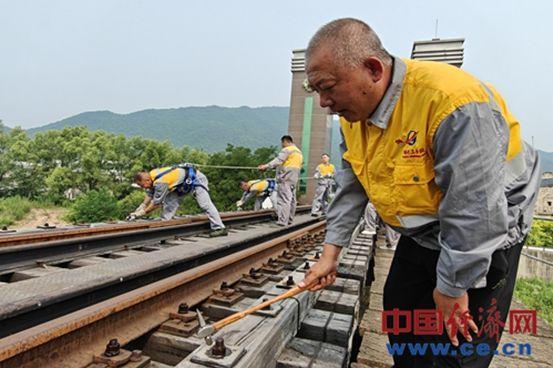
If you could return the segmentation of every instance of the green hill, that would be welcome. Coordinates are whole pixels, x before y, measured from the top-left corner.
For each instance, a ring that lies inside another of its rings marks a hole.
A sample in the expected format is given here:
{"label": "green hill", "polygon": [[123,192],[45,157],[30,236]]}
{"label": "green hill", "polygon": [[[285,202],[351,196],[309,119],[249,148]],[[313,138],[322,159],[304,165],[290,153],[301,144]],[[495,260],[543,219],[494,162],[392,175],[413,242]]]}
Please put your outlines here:
{"label": "green hill", "polygon": [[[168,140],[177,146],[187,145],[197,148],[201,148],[209,152],[222,151],[229,142],[236,146],[242,146],[254,148],[279,144],[279,138],[287,132],[289,107],[263,107],[251,108],[246,106],[233,108],[214,106],[189,107],[170,109],[154,109],[144,110],[127,114],[118,114],[108,111],[85,112],[50,124],[28,130],[30,135],[49,130],[61,129],[67,126],[85,125],[92,130],[102,130],[127,136],[140,136],[160,140]],[[336,164],[340,163],[338,144],[340,140],[339,124],[334,121],[332,129],[332,161]],[[553,152],[547,152],[539,150],[542,171],[553,172]],[[295,137],[298,141],[302,137]]]}
{"label": "green hill", "polygon": [[85,112],[50,124],[28,130],[30,135],[49,130],[61,129],[65,127],[83,125],[92,130],[102,130],[127,136],[138,136],[160,140],[168,140],[177,146],[187,145],[197,148],[201,148],[209,152],[222,151],[229,142],[236,146],[243,146],[251,148],[274,145],[278,145],[280,137],[287,132],[289,107],[259,107],[255,108],[245,107],[232,108],[215,106],[205,107],[189,107],[170,109],[154,109],[144,110],[127,114],[118,114],[108,111]]}

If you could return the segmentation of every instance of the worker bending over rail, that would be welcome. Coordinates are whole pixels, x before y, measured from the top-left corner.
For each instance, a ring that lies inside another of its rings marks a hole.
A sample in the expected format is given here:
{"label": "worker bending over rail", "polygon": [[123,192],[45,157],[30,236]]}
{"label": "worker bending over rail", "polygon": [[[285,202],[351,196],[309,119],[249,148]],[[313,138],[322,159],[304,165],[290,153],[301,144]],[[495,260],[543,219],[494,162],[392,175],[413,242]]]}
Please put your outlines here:
{"label": "worker bending over rail", "polygon": [[205,175],[189,164],[183,164],[170,167],[165,167],[154,169],[149,172],[144,171],[136,174],[135,179],[135,183],[146,190],[146,195],[142,204],[132,213],[128,216],[127,220],[133,220],[141,217],[162,206],[162,210],[161,219],[168,220],[173,218],[184,196],[189,194],[194,197],[198,205],[207,215],[209,219],[211,228],[210,237],[227,235],[227,230],[224,225],[217,209],[214,205],[209,195],[208,181]]}
{"label": "worker bending over rail", "polygon": [[326,240],[320,261],[309,270],[301,286],[317,280],[316,290],[331,284],[336,278],[337,260],[342,248],[348,246],[353,229],[357,224],[369,197],[384,222],[402,234],[385,284],[383,299],[385,310],[413,311],[417,309],[439,309],[442,313],[445,327],[441,336],[422,336],[409,333],[389,334],[390,343],[454,343],[488,344],[491,355],[477,355],[475,345],[472,356],[451,355],[435,356],[429,348],[424,356],[410,355],[408,348],[403,355],[394,355],[394,367],[489,367],[500,338],[479,330],[487,320],[486,311],[496,308],[493,316],[505,322],[511,301],[521,249],[529,230],[540,181],[537,152],[521,139],[519,123],[508,109],[501,95],[491,86],[483,83],[465,71],[444,63],[403,59],[392,56],[384,49],[377,35],[367,24],[355,19],[338,19],[324,26],[313,36],[306,51],[306,69],[309,85],[319,94],[320,104],[341,116],[343,167],[337,176],[338,189],[328,211]]}
{"label": "worker bending over rail", "polygon": [[259,170],[264,171],[277,167],[276,180],[278,185],[277,192],[277,224],[281,226],[286,226],[292,223],[295,215],[296,205],[296,189],[303,160],[302,152],[295,145],[291,136],[286,135],[281,138],[282,149],[275,159],[266,164],[262,164],[258,166]]}
{"label": "worker bending over rail", "polygon": [[314,177],[317,181],[317,185],[312,205],[311,214],[313,216],[323,215],[326,214],[328,205],[330,198],[334,181],[335,169],[334,165],[330,163],[330,156],[325,153],[321,155],[322,163],[317,166]]}
{"label": "worker bending over rail", "polygon": [[277,207],[277,191],[278,185],[275,179],[260,179],[258,180],[242,180],[239,187],[243,190],[243,194],[240,200],[235,203],[238,208],[242,208],[244,204],[254,197],[255,199],[254,206],[254,210],[261,210],[263,202],[268,198],[269,198],[275,211]]}

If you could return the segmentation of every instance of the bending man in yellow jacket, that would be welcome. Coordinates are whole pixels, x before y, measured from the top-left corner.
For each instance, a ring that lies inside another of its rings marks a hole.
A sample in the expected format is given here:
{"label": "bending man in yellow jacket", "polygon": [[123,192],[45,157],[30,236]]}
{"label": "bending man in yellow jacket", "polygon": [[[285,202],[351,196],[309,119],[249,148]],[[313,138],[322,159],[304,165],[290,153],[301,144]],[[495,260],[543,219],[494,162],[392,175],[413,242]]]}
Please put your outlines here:
{"label": "bending man in yellow jacket", "polygon": [[[443,333],[436,336],[416,335],[411,332],[388,335],[391,344],[405,348],[404,354],[393,355],[395,367],[489,367],[503,327],[497,336],[482,331],[483,323],[498,316],[505,323],[512,296],[520,252],[530,227],[540,179],[538,157],[534,149],[521,140],[519,123],[509,111],[502,97],[493,87],[484,84],[463,70],[443,63],[399,59],[388,54],[371,28],[361,21],[349,18],[336,20],[322,27],[312,38],[306,52],[306,68],[309,84],[320,96],[320,105],[341,116],[343,167],[337,176],[338,189],[327,215],[327,233],[321,260],[309,270],[302,285],[317,282],[313,289],[321,288],[335,281],[338,255],[348,241],[369,197],[383,221],[402,234],[384,288],[384,309],[412,312],[418,309],[441,310],[445,323]],[[406,343],[450,343],[454,345],[469,344],[467,349],[444,355],[432,355],[431,348],[423,355],[411,355]],[[477,353],[478,344],[487,347],[489,354]],[[489,317],[486,312],[494,309],[498,312]]]}
{"label": "bending man in yellow jacket", "polygon": [[240,208],[249,200],[255,197],[254,210],[261,210],[263,202],[268,198],[270,199],[274,209],[276,212],[277,204],[277,197],[276,193],[278,186],[275,179],[261,179],[259,180],[242,180],[240,183],[240,188],[244,191],[240,200],[236,202],[236,206]]}
{"label": "bending man in yellow jacket", "polygon": [[184,196],[189,194],[194,197],[198,205],[209,218],[211,230],[210,236],[214,237],[218,236],[227,235],[227,230],[224,225],[217,209],[211,200],[209,194],[208,181],[205,175],[189,164],[183,164],[170,167],[165,167],[154,169],[148,172],[144,171],[137,173],[135,177],[135,183],[146,190],[145,198],[143,202],[127,219],[132,220],[143,216],[161,206],[162,210],[161,218],[164,220],[169,220],[173,218]]}
{"label": "bending man in yellow jacket", "polygon": [[269,169],[277,168],[276,179],[278,185],[277,194],[277,215],[278,217],[277,224],[281,226],[286,226],[292,223],[295,215],[296,205],[296,189],[303,160],[302,152],[295,145],[291,136],[286,135],[281,138],[282,149],[276,157],[268,163],[257,166],[262,171]]}

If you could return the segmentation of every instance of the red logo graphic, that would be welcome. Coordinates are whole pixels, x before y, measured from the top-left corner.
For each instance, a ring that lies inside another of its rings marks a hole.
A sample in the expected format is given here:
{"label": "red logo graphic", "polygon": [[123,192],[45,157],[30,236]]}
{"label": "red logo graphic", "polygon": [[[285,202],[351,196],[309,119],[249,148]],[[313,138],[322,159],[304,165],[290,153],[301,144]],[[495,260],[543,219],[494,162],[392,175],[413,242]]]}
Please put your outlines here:
{"label": "red logo graphic", "polygon": [[433,310],[414,310],[413,331],[414,335],[442,335],[444,326],[443,321],[443,316],[441,311]]}
{"label": "red logo graphic", "polygon": [[[442,312],[438,310],[426,309],[417,309],[413,311],[405,311],[394,308],[393,310],[383,311],[381,315],[382,321],[382,332],[396,335],[413,332],[414,335],[442,335],[444,330],[444,318]],[[478,308],[479,313],[478,320],[480,323],[478,334],[478,338],[484,335],[490,338],[495,338],[499,343],[500,334],[505,325],[497,306],[497,300],[492,298],[490,306],[487,310],[482,307]],[[509,314],[509,334],[536,334],[537,328],[537,314],[536,310],[512,310]],[[469,322],[473,319],[468,310],[463,312],[459,318],[460,328],[467,334]],[[458,331],[458,326],[455,322],[455,315],[459,308],[459,304],[455,304],[454,309],[448,318],[445,322],[452,330],[455,335]]]}
{"label": "red logo graphic", "polygon": [[[485,333],[486,336],[490,338],[495,338],[498,343],[500,339],[500,332],[504,328],[505,324],[501,319],[501,314],[497,307],[497,300],[493,297],[491,301],[491,306],[485,310],[481,306],[479,309],[480,314],[478,318],[479,321],[483,322],[483,324],[480,328],[478,333],[478,337],[482,336]],[[486,312],[486,317],[483,316],[483,312]]]}
{"label": "red logo graphic", "polygon": [[535,335],[537,331],[537,314],[536,310],[511,310],[509,314],[509,334],[524,334],[529,333]]}
{"label": "red logo graphic", "polygon": [[407,135],[406,144],[411,145],[411,146],[415,144],[418,132],[416,131],[410,130]]}
{"label": "red logo graphic", "polygon": [[[454,308],[449,317],[446,323],[450,328],[452,334],[457,335],[458,330],[458,326],[456,322],[457,316],[456,318],[456,313],[460,308],[459,304],[455,302]],[[462,329],[462,333],[465,335],[468,333],[469,321],[473,320],[473,319],[468,310],[464,310],[459,318],[459,323]]]}
{"label": "red logo graphic", "polygon": [[416,142],[417,137],[418,133],[417,131],[412,130],[408,132],[406,137],[402,137],[395,140],[396,145],[397,144],[401,144],[414,145]]}
{"label": "red logo graphic", "polygon": [[[407,333],[411,332],[412,328],[412,316],[410,311],[401,311],[395,307],[392,311],[382,311],[382,331],[386,333],[391,333],[394,335],[398,335],[401,333]],[[388,324],[388,317],[392,317],[392,325],[391,328]],[[401,323],[401,317],[404,317],[405,321],[403,325]]]}

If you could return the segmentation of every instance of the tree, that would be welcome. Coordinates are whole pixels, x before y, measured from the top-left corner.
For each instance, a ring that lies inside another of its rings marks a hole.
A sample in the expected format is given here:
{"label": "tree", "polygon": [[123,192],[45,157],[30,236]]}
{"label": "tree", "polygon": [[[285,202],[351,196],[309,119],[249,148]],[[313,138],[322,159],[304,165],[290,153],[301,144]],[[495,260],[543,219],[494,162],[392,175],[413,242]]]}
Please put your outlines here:
{"label": "tree", "polygon": [[[73,206],[73,220],[78,221],[105,219],[102,214],[75,215],[77,210],[84,214],[83,203],[91,203],[96,210],[107,211],[109,218],[120,217],[132,208],[143,194],[131,187],[135,174],[139,171],[188,162],[199,165],[199,169],[208,177],[211,198],[220,210],[231,210],[241,194],[238,184],[240,180],[273,176],[275,172],[261,173],[256,170],[257,165],[269,161],[276,153],[276,147],[259,148],[254,153],[248,148],[228,145],[225,151],[211,154],[186,146],[174,147],[167,141],[159,141],[137,137],[128,138],[101,131],[91,131],[84,127],[68,127],[61,130],[39,133],[31,139],[22,128],[15,128],[7,132],[0,123],[0,196],[17,195],[33,199],[45,198],[59,204],[66,204],[65,193],[70,188],[78,189],[89,202],[81,200]],[[188,196],[184,200],[179,213],[196,213],[200,211],[192,197]],[[101,207],[97,202],[102,198],[119,204],[125,209],[116,214],[110,209]],[[223,169],[210,166],[230,166],[251,167],[255,169]]]}

